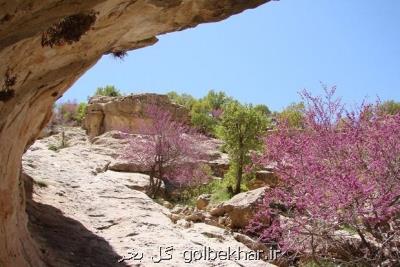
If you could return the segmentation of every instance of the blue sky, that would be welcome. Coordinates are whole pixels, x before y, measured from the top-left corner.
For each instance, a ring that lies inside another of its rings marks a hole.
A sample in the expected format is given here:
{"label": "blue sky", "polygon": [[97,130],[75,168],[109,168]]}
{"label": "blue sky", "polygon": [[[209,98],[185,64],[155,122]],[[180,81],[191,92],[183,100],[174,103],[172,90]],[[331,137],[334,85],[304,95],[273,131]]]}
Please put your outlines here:
{"label": "blue sky", "polygon": [[322,91],[320,82],[337,86],[337,93],[349,104],[360,103],[366,96],[373,102],[378,95],[382,100],[391,99],[400,101],[400,0],[336,0],[282,0],[268,3],[254,10],[250,10],[221,22],[202,25],[186,31],[159,36],[160,41],[154,46],[130,52],[124,60],[116,60],[110,56],[105,56],[91,69],[78,80],[62,99],[86,100],[87,96],[92,95],[97,87],[109,84],[114,85],[125,93],[135,93],[148,92],[165,93],[172,90],[189,93],[197,97],[204,96],[209,89],[222,90],[243,102],[268,105],[272,110],[279,110],[291,103],[300,100],[297,92],[305,88],[316,94]]}

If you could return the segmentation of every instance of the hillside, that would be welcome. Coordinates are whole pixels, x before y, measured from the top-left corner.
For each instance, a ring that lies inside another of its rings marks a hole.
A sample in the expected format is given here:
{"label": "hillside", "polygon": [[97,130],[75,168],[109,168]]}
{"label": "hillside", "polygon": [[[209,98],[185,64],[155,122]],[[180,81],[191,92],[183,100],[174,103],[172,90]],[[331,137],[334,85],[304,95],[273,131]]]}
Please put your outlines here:
{"label": "hillside", "polygon": [[[173,246],[173,260],[162,262],[162,266],[185,266],[184,251],[202,250],[207,247],[217,250],[235,249],[239,247],[246,252],[251,250],[235,240],[233,235],[224,229],[203,223],[173,223],[170,218],[172,211],[155,202],[142,192],[147,182],[147,177],[143,174],[111,171],[107,168],[123,144],[110,133],[100,136],[92,145],[81,128],[70,128],[65,132],[69,146],[61,149],[57,152],[50,149],[51,145],[59,142],[60,135],[54,135],[35,142],[23,157],[23,171],[34,180],[33,199],[28,206],[28,212],[30,219],[30,228],[36,240],[40,240],[41,251],[48,261],[59,266],[160,266],[152,262],[151,255],[159,255],[159,247]],[[235,261],[222,260],[218,261],[199,261],[192,266],[272,266],[262,261],[247,260]],[[116,262],[122,257],[128,257],[133,248],[146,254],[141,262],[131,260],[120,264]],[[186,260],[190,258],[187,251]]]}

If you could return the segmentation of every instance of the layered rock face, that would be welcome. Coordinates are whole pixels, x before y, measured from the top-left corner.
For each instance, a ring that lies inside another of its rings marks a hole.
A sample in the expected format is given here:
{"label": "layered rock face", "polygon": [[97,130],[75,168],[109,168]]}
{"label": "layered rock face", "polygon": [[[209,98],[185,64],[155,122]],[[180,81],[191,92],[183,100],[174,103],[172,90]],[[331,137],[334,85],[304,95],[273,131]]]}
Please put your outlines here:
{"label": "layered rock face", "polygon": [[20,171],[21,157],[24,151],[34,140],[50,119],[53,103],[89,68],[95,64],[103,54],[135,49],[154,44],[157,40],[157,35],[196,26],[198,23],[218,21],[249,8],[254,8],[268,0],[141,0],[101,0],[67,1],[46,0],[10,1],[0,0],[0,152],[0,266],[43,266],[26,228],[26,217],[24,213],[24,196],[20,179]]}
{"label": "layered rock face", "polygon": [[[50,145],[59,144],[61,140],[61,133],[36,141],[24,155],[22,163],[25,176],[31,177],[33,186],[32,200],[28,203],[29,227],[39,246],[44,259],[51,262],[52,266],[62,267],[77,266],[125,267],[130,266],[169,266],[173,267],[194,266],[261,266],[270,267],[274,266],[260,260],[233,259],[229,260],[202,260],[185,263],[184,251],[203,251],[205,246],[215,250],[223,250],[240,248],[245,251],[250,251],[252,247],[248,247],[236,241],[236,237],[223,229],[202,223],[201,214],[188,216],[188,221],[182,220],[183,225],[171,221],[172,215],[170,210],[158,204],[144,193],[149,182],[148,175],[137,173],[116,172],[108,170],[107,166],[121,150],[124,141],[110,132],[97,137],[94,143],[90,142],[82,129],[76,128],[66,128],[65,135],[69,145],[56,151],[49,149]],[[174,246],[173,259],[156,264],[150,258],[157,255],[159,247],[167,247]],[[129,253],[134,250],[145,254],[141,261],[130,259],[120,264],[116,263],[123,257],[129,258]],[[163,205],[171,208],[172,204],[164,201]]]}
{"label": "layered rock face", "polygon": [[173,116],[174,120],[187,124],[190,122],[188,110],[181,106],[172,103],[166,95],[152,94],[140,94],[136,95],[131,95],[124,97],[108,97],[102,96],[94,97],[90,99],[83,127],[86,129],[87,133],[90,137],[94,137],[109,131],[116,130],[121,130],[132,133],[140,133],[141,127],[145,124],[152,123],[151,119],[146,115],[149,108],[153,105],[157,105],[157,107],[169,112]]}

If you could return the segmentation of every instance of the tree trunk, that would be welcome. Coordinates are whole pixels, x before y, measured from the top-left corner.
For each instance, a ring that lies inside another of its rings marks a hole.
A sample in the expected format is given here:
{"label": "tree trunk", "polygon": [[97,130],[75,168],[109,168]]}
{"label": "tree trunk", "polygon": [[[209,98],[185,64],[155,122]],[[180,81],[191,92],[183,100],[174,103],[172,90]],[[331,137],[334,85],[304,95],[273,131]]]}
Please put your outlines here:
{"label": "tree trunk", "polygon": [[235,195],[240,193],[241,191],[241,187],[243,172],[243,164],[244,158],[242,146],[241,144],[239,151],[240,155],[239,154],[239,159],[237,163],[236,176],[236,184],[234,192]]}
{"label": "tree trunk", "polygon": [[154,180],[155,172],[155,167],[153,166],[150,173],[149,180],[149,186],[147,190],[145,191],[147,191],[147,195],[152,198],[154,198],[154,193],[155,189],[154,191],[155,184]]}
{"label": "tree trunk", "polygon": [[[157,162],[155,166],[153,166],[150,175],[150,183],[149,187],[148,194],[151,198],[155,198],[159,192],[160,189],[162,184],[162,179],[163,173],[162,162]],[[157,177],[156,178],[156,173],[158,173]],[[156,170],[156,167],[158,167],[158,170]],[[157,179],[155,182],[155,178]]]}

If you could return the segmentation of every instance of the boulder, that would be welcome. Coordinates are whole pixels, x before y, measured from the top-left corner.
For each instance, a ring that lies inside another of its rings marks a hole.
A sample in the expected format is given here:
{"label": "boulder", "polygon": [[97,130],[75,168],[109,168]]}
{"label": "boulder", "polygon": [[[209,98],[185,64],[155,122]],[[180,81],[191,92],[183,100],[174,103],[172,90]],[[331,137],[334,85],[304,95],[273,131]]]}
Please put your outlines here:
{"label": "boulder", "polygon": [[221,203],[219,204],[215,207],[210,210],[210,214],[213,216],[220,217],[218,216],[223,216],[226,212],[225,208],[224,203]]}
{"label": "boulder", "polygon": [[172,209],[173,208],[173,204],[168,201],[164,200],[162,203],[163,206],[169,209]]}
{"label": "boulder", "polygon": [[202,212],[198,211],[197,211],[185,217],[185,221],[186,220],[190,222],[203,222],[205,220],[205,216]]}
{"label": "boulder", "polygon": [[246,227],[252,218],[256,211],[258,205],[262,203],[263,196],[265,191],[269,187],[263,187],[257,189],[235,195],[232,199],[222,203],[218,206],[211,210],[210,213],[213,216],[222,216],[225,214],[227,214],[230,221],[230,228],[235,229],[241,229]]}
{"label": "boulder", "polygon": [[207,165],[209,165],[212,171],[212,174],[217,177],[224,177],[224,176],[227,172],[229,169],[229,159],[227,155],[225,154],[221,154],[221,157],[217,159],[213,160],[207,162]]}
{"label": "boulder", "polygon": [[125,161],[119,158],[117,159],[112,161],[108,167],[109,170],[121,172],[141,173],[144,173],[148,170],[138,163]]}
{"label": "boulder", "polygon": [[237,241],[243,244],[249,248],[255,251],[261,251],[263,252],[262,255],[264,259],[268,260],[268,256],[270,248],[269,248],[264,244],[246,235],[239,233],[234,233],[233,236],[235,239]]}
{"label": "boulder", "polygon": [[228,171],[229,167],[229,158],[228,154],[222,152],[223,141],[216,139],[212,138],[208,138],[203,141],[200,145],[207,156],[208,159],[205,163],[211,168],[212,174],[216,177],[224,177],[224,174]]}
{"label": "boulder", "polygon": [[183,217],[178,214],[171,213],[169,216],[169,217],[173,223],[178,223],[176,222],[182,219],[182,218]]}
{"label": "boulder", "polygon": [[197,199],[196,205],[197,209],[201,210],[205,210],[210,202],[211,198],[211,195],[209,194],[201,194]]}
{"label": "boulder", "polygon": [[182,213],[185,208],[184,206],[178,204],[178,205],[175,206],[171,211],[171,213],[175,214],[179,214]]}
{"label": "boulder", "polygon": [[269,170],[262,170],[256,172],[255,177],[253,180],[249,181],[249,189],[252,190],[263,187],[267,186],[272,187],[276,186],[278,182],[278,178],[273,171]]}
{"label": "boulder", "polygon": [[175,120],[186,124],[190,122],[189,113],[185,107],[172,103],[169,99],[167,95],[153,94],[148,93],[146,94],[134,94],[124,97],[108,97],[100,96],[92,97],[89,102],[86,115],[83,126],[87,133],[91,138],[113,130],[121,130],[125,132],[136,133],[140,133],[142,125],[152,122],[150,118],[145,114],[148,107],[155,104],[165,110],[170,112]]}
{"label": "boulder", "polygon": [[181,219],[177,221],[176,224],[184,228],[190,228],[193,224],[193,223],[188,221],[184,219]]}

